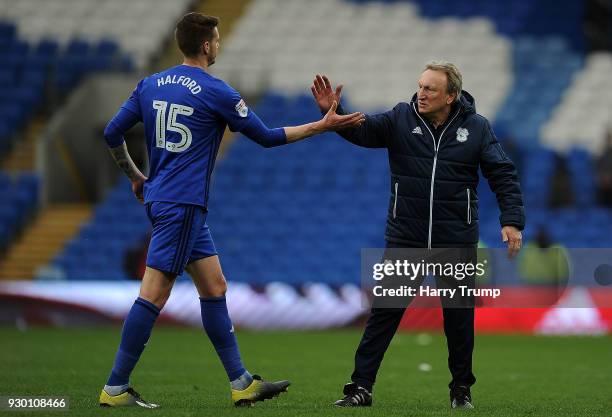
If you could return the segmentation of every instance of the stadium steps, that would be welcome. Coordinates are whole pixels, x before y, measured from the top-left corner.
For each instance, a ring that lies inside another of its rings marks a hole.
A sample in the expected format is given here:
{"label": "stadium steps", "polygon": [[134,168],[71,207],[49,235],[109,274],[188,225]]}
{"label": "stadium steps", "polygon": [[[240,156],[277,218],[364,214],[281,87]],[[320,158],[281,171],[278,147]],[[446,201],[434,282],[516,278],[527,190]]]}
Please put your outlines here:
{"label": "stadium steps", "polygon": [[47,120],[42,117],[37,117],[32,121],[24,132],[22,139],[16,142],[12,150],[6,157],[2,163],[2,170],[11,172],[34,171],[35,167],[36,138],[38,137],[46,126]]}
{"label": "stadium steps", "polygon": [[83,223],[91,217],[93,206],[85,204],[69,204],[67,205],[55,205],[42,209],[34,221],[12,247],[10,247],[5,259],[0,264],[0,280],[17,279],[30,279],[34,277],[37,268],[47,264],[57,252],[61,250],[64,246],[78,231]]}

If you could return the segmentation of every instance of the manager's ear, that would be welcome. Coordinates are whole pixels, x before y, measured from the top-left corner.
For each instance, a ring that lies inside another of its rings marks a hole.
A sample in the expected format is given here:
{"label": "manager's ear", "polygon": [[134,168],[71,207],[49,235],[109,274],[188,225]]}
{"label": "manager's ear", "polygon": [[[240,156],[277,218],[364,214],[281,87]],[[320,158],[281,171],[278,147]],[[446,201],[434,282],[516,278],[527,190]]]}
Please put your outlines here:
{"label": "manager's ear", "polygon": [[457,98],[457,94],[455,93],[451,94],[449,94],[446,101],[447,105],[449,105],[455,102],[456,98]]}

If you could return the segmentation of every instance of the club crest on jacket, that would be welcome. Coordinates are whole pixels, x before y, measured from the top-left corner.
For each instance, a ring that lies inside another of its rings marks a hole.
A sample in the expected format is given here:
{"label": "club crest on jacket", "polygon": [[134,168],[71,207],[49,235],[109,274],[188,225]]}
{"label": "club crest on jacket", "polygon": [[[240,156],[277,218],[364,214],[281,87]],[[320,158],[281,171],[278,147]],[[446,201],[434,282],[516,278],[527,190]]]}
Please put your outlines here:
{"label": "club crest on jacket", "polygon": [[457,129],[456,138],[456,140],[460,142],[464,142],[467,141],[469,133],[469,131],[465,128],[461,128],[461,127]]}

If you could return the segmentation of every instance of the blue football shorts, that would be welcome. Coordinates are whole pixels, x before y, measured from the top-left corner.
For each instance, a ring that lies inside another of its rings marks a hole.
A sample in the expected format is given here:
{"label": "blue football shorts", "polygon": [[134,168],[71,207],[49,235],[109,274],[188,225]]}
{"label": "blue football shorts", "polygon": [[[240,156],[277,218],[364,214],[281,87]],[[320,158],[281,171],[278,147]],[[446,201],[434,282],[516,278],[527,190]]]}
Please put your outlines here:
{"label": "blue football shorts", "polygon": [[146,204],[146,211],[153,228],[147,255],[146,266],[165,272],[178,275],[182,274],[186,265],[194,261],[211,256],[217,255],[215,247],[209,228],[206,223],[207,211],[202,206],[165,202],[151,202]]}

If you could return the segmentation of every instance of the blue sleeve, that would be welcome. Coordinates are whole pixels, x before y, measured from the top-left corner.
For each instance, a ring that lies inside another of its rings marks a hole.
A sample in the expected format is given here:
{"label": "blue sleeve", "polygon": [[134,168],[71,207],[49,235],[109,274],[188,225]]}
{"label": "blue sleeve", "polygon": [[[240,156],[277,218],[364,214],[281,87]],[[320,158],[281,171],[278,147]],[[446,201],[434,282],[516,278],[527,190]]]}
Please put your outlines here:
{"label": "blue sleeve", "polygon": [[138,122],[142,121],[141,112],[139,102],[139,91],[142,84],[141,80],[128,99],[123,104],[118,112],[108,123],[104,131],[104,137],[109,147],[114,148],[121,145],[124,141],[123,135]]}
{"label": "blue sleeve", "polygon": [[245,102],[237,91],[228,85],[222,82],[214,90],[214,110],[227,124],[232,132],[242,131],[245,126],[250,125],[253,118],[253,114],[247,106]]}
{"label": "blue sleeve", "polygon": [[240,131],[243,134],[250,139],[264,147],[273,147],[287,144],[287,140],[285,132],[283,128],[275,128],[271,129],[267,127],[255,113],[252,112],[248,122]]}

